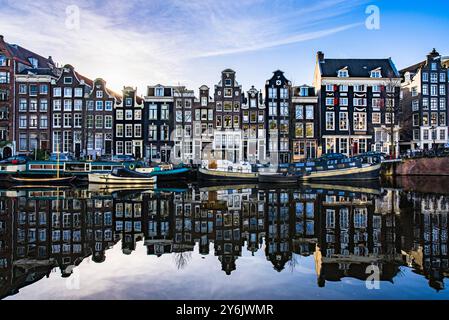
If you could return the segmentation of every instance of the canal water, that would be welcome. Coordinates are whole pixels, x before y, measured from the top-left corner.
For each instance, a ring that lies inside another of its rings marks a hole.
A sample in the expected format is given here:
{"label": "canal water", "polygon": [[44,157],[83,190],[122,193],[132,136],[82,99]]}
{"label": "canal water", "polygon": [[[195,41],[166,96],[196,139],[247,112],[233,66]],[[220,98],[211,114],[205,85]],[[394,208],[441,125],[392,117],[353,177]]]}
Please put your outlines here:
{"label": "canal water", "polygon": [[364,183],[357,185],[309,184],[294,188],[250,185],[218,186],[181,185],[149,190],[113,190],[99,187],[69,188],[0,189],[0,297],[6,299],[264,299],[449,299],[448,231],[449,193],[446,179],[428,178],[409,178],[381,184]]}

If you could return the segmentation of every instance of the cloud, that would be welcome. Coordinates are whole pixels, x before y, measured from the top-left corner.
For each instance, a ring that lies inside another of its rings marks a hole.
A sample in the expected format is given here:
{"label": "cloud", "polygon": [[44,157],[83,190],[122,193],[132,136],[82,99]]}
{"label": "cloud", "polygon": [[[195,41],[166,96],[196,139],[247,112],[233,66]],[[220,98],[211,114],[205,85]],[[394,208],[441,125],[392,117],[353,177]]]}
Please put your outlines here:
{"label": "cloud", "polygon": [[[211,57],[250,52],[321,38],[356,27],[359,21],[347,21],[347,16],[357,6],[353,1],[329,0],[314,4],[309,1],[280,1],[246,0],[219,2],[211,0],[148,0],[111,1],[87,0],[50,2],[41,0],[0,0],[0,29],[7,41],[17,43],[44,56],[49,55],[62,64],[73,64],[80,73],[92,78],[103,77],[112,89],[119,90],[125,85],[137,86],[143,95],[146,85],[158,83],[173,84],[200,76],[202,64],[198,64],[199,71],[194,75],[185,74],[185,70],[199,59],[206,60]],[[80,8],[80,30],[66,28],[66,8],[74,3]]]}

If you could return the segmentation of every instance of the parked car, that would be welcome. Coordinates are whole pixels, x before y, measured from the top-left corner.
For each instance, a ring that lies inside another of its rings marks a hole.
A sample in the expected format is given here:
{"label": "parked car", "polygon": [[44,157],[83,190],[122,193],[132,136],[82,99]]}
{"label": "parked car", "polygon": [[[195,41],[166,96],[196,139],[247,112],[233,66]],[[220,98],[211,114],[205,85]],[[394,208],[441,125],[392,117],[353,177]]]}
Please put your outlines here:
{"label": "parked car", "polygon": [[[75,157],[73,155],[66,153],[60,153],[59,156],[59,161],[63,162],[72,161],[76,161]],[[56,153],[54,153],[50,155],[50,161],[58,161],[58,154]]]}
{"label": "parked car", "polygon": [[27,156],[21,155],[17,155],[0,161],[0,164],[23,164],[27,163],[28,160],[29,162],[29,158]]}
{"label": "parked car", "polygon": [[137,160],[133,157],[128,155],[114,155],[113,157],[112,155],[111,161],[118,162],[134,162]]}

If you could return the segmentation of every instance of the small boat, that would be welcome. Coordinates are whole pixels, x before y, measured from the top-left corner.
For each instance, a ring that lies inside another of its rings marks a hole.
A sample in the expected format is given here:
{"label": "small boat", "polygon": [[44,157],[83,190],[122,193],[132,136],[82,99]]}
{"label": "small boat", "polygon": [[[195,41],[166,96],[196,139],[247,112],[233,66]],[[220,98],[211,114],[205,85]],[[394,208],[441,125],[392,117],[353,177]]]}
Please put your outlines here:
{"label": "small boat", "polygon": [[111,173],[105,174],[89,174],[88,179],[89,183],[101,184],[106,185],[119,185],[146,186],[153,185],[157,182],[157,177],[153,176],[149,176],[148,174],[141,173],[124,168],[115,168]]}
{"label": "small boat", "polygon": [[307,174],[300,177],[299,179],[303,181],[344,181],[349,180],[353,181],[360,180],[378,180],[380,176],[381,164],[364,164],[352,166],[345,168],[339,168],[323,170],[312,171]]}
{"label": "small boat", "polygon": [[191,172],[191,169],[186,167],[180,167],[176,168],[171,165],[162,165],[157,167],[151,168],[137,168],[135,172],[146,174],[151,177],[157,177],[157,181],[160,182],[187,180],[190,176]]}
{"label": "small boat", "polygon": [[71,177],[59,177],[39,178],[17,177],[11,176],[10,175],[9,180],[14,183],[27,184],[34,185],[38,184],[51,185],[66,185],[71,183],[77,178],[73,176]]}
{"label": "small boat", "polygon": [[199,179],[202,180],[207,181],[207,180],[211,181],[230,182],[228,181],[235,182],[257,182],[259,178],[259,173],[255,172],[250,172],[228,171],[212,170],[204,168],[199,168]]}

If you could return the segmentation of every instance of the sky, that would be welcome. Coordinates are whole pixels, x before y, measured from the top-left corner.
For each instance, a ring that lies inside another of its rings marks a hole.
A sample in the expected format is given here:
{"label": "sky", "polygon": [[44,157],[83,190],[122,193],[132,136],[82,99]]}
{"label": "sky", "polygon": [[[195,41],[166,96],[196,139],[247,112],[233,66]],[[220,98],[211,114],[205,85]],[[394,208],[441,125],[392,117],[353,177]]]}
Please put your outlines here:
{"label": "sky", "polygon": [[246,92],[253,85],[260,90],[276,70],[281,69],[295,85],[312,84],[317,51],[322,50],[328,58],[392,58],[398,70],[423,60],[434,47],[443,55],[449,55],[447,32],[449,28],[449,0],[422,1],[414,0],[377,1],[355,0],[324,0],[320,1],[300,0],[231,0],[227,1],[205,0],[71,0],[50,1],[44,0],[0,0],[0,32],[8,43],[16,43],[45,57],[50,56],[61,65],[71,64],[82,74],[92,79],[103,77],[111,89],[119,91],[125,86],[137,87],[139,95],[145,95],[147,85],[184,85],[198,93],[198,88],[204,84],[212,88],[220,79],[220,71],[232,67],[237,73],[237,80]]}

